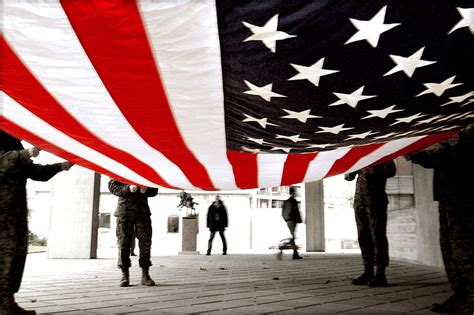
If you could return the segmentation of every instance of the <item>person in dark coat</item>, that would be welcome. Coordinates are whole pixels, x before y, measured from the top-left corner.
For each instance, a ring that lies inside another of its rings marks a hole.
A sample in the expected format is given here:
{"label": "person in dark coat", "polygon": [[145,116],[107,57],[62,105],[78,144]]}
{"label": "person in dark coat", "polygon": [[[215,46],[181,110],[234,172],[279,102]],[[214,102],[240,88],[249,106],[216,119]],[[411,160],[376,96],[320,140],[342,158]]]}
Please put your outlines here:
{"label": "person in dark coat", "polygon": [[35,314],[35,311],[26,311],[15,302],[14,295],[20,289],[28,248],[28,216],[26,186],[27,178],[38,181],[47,181],[62,170],[69,170],[73,163],[66,162],[49,165],[42,165],[34,164],[30,158],[39,155],[39,149],[33,148],[25,150],[19,140],[0,130],[0,248],[0,314]]}
{"label": "person in dark coat", "polygon": [[211,205],[208,210],[207,217],[207,226],[210,230],[210,237],[208,242],[208,246],[207,255],[211,254],[213,240],[216,232],[219,232],[222,241],[223,247],[223,255],[227,255],[227,244],[224,232],[228,225],[228,217],[227,210],[220,196],[216,196],[215,201]]}
{"label": "person in dark coat", "polygon": [[422,151],[406,155],[407,159],[426,168],[434,168],[433,181],[433,200],[438,201],[440,232],[440,246],[447,276],[453,290],[455,294],[443,302],[433,304],[432,311],[441,313],[474,314],[474,206],[473,191],[471,182],[474,177],[474,124],[459,132],[459,137],[455,137]]}
{"label": "person in dark coat", "polygon": [[297,224],[302,223],[302,220],[297,201],[295,198],[296,192],[296,187],[290,187],[289,191],[290,197],[284,201],[282,208],[282,216],[285,221],[286,222],[292,237],[291,239],[291,243],[293,250],[293,259],[302,259],[297,250],[297,246],[295,242],[296,236],[296,230]]}
{"label": "person in dark coat", "polygon": [[[385,189],[387,178],[395,176],[396,168],[394,161],[384,163],[369,167],[364,168],[359,171],[351,173],[345,175],[345,179],[351,181],[357,176],[356,188],[354,200],[354,206],[356,223],[358,232],[358,240],[362,255],[364,267],[364,273],[357,278],[352,280],[352,284],[357,285],[368,285],[374,287],[380,287],[387,286],[387,282],[385,274],[385,270],[389,263],[388,242],[386,234],[388,198]],[[374,277],[374,264],[376,267],[376,272]]]}
{"label": "person in dark coat", "polygon": [[125,184],[113,179],[110,179],[108,186],[111,193],[118,197],[118,204],[114,214],[117,218],[116,234],[118,242],[118,268],[122,270],[122,278],[120,282],[120,287],[126,287],[130,285],[129,272],[131,265],[130,255],[132,240],[135,234],[139,242],[139,264],[142,269],[142,274],[141,285],[154,286],[155,282],[151,278],[149,274],[149,267],[152,265],[151,260],[151,247],[152,235],[151,212],[148,203],[148,198],[156,196],[158,192],[158,188],[152,188],[140,187],[133,185]]}

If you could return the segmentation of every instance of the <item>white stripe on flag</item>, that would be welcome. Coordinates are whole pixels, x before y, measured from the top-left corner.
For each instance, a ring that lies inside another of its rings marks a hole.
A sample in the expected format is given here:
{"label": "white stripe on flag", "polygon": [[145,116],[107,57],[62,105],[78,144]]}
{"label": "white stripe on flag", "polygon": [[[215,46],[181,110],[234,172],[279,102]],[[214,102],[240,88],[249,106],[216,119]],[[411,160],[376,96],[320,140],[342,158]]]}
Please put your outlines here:
{"label": "white stripe on flag", "polygon": [[276,187],[281,185],[282,177],[283,173],[284,165],[288,156],[287,154],[268,154],[262,153],[258,155],[257,159],[258,171],[258,187]]}
{"label": "white stripe on flag", "polygon": [[399,139],[388,142],[372,152],[368,154],[362,158],[349,169],[346,173],[349,173],[360,169],[370,165],[375,162],[386,156],[390,155],[427,136],[418,136],[420,137],[415,137]]}
{"label": "white stripe on flag", "polygon": [[307,170],[304,180],[304,182],[309,182],[319,180],[325,177],[335,162],[342,157],[348,152],[350,151],[350,148],[340,148],[342,149],[337,149],[329,151],[324,151],[319,153],[313,161],[311,161]]}
{"label": "white stripe on flag", "polygon": [[[26,65],[34,74],[39,81],[71,115],[96,136],[114,147],[133,155],[157,171],[160,176],[171,185],[178,187],[194,188],[182,171],[173,163],[145,142],[130,125],[118,108],[95,71],[74,32],[61,6],[58,1],[44,1],[24,2],[13,0],[4,0],[3,5],[4,15],[3,32],[12,47]],[[42,32],[41,36],[34,35]]]}
{"label": "white stripe on flag", "polygon": [[132,171],[125,166],[103,155],[80,143],[59,131],[36,116],[16,102],[2,91],[1,95],[3,110],[2,115],[22,128],[31,132],[43,139],[55,139],[54,144],[63,150],[80,157],[88,161],[91,161],[101,167],[109,170],[115,174],[128,179],[138,184],[149,187],[156,187],[157,185],[151,182]]}
{"label": "white stripe on flag", "polygon": [[232,168],[227,158],[225,133],[223,89],[218,28],[215,1],[199,1],[179,0],[171,2],[162,2],[140,1],[139,5],[147,32],[152,45],[155,59],[158,66],[171,108],[185,143],[207,170],[215,187],[219,189],[237,189]]}

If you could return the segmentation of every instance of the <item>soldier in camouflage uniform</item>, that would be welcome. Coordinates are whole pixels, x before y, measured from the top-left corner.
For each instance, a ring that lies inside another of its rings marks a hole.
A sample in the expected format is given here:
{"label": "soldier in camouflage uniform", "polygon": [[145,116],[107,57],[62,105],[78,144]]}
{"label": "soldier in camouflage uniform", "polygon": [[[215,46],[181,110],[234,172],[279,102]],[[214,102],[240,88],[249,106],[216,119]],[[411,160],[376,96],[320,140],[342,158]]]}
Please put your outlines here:
{"label": "soldier in camouflage uniform", "polygon": [[134,236],[134,230],[139,242],[139,264],[142,269],[142,275],[141,284],[149,286],[155,285],[149,274],[149,268],[152,264],[150,259],[152,234],[151,214],[147,199],[157,195],[159,189],[153,188],[139,187],[122,183],[111,178],[108,185],[110,192],[119,197],[118,201],[118,205],[114,214],[117,218],[116,236],[117,235],[119,249],[118,254],[118,266],[122,271],[122,278],[120,284],[121,287],[129,286],[129,268],[131,267],[130,252],[132,240]]}
{"label": "soldier in camouflage uniform", "polygon": [[[352,280],[352,284],[357,285],[368,285],[374,287],[387,286],[385,270],[389,263],[388,246],[388,241],[386,235],[388,199],[385,190],[386,182],[387,178],[395,176],[396,168],[394,161],[390,161],[385,163],[365,168],[359,171],[345,175],[345,180],[352,180],[357,176],[356,188],[354,202],[355,217],[358,233],[358,240],[362,255],[364,266],[364,273],[357,278]],[[374,265],[377,267],[376,272],[374,277]]]}
{"label": "soldier in camouflage uniform", "polygon": [[474,310],[474,205],[472,182],[474,176],[474,127],[472,125],[459,133],[459,141],[455,138],[419,152],[407,155],[407,159],[424,167],[434,169],[433,184],[433,192],[434,200],[439,201],[440,244],[447,277],[455,294],[442,303],[433,304],[432,310],[436,312],[451,312],[463,314],[473,314]]}
{"label": "soldier in camouflage uniform", "polygon": [[30,158],[39,155],[39,150],[35,148],[24,150],[20,140],[14,138],[0,130],[0,248],[0,315],[15,314],[35,314],[35,311],[26,311],[15,302],[14,295],[20,288],[28,247],[28,236],[26,190],[26,182],[28,178],[40,181],[46,181],[62,170],[68,170],[73,164],[69,162],[60,163],[51,165],[38,165],[33,163]]}

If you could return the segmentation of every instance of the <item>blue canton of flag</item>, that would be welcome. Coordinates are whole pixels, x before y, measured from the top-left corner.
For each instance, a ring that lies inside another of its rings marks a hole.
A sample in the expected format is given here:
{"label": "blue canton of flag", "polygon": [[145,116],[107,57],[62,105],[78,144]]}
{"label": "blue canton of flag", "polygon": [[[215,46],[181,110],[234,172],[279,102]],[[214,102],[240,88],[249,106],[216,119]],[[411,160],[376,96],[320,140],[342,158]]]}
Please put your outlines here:
{"label": "blue canton of flag", "polygon": [[339,147],[354,146],[457,129],[473,121],[473,102],[474,10],[470,1],[283,1],[222,1],[217,4],[223,64],[227,139],[229,148],[240,151],[257,152],[299,153],[329,150]]}

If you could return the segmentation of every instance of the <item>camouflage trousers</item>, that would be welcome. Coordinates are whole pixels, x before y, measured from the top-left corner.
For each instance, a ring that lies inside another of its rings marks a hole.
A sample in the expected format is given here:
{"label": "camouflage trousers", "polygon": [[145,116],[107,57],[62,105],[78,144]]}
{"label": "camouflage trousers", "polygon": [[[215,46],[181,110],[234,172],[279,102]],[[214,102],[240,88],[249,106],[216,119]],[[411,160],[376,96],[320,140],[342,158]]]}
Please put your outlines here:
{"label": "camouflage trousers", "polygon": [[387,220],[387,205],[379,205],[377,206],[360,206],[355,209],[355,216],[358,233],[358,239],[364,265],[367,266],[388,266],[389,262],[388,247],[388,242],[386,234]]}
{"label": "camouflage trousers", "polygon": [[458,204],[451,202],[439,202],[439,209],[440,231],[440,243],[443,260],[448,279],[454,291],[462,295],[470,293],[474,293],[474,203]]}
{"label": "camouflage trousers", "polygon": [[150,258],[151,256],[152,230],[151,217],[150,216],[128,217],[120,216],[117,219],[116,233],[118,244],[118,268],[126,267],[125,268],[131,267],[131,262],[130,257],[132,241],[134,237],[138,238],[139,252],[139,264],[141,268],[147,268],[152,265]]}
{"label": "camouflage trousers", "polygon": [[4,213],[0,213],[0,304],[7,304],[9,298],[19,291],[25,264],[28,247],[28,236],[27,215],[25,210],[25,213],[18,214]]}

